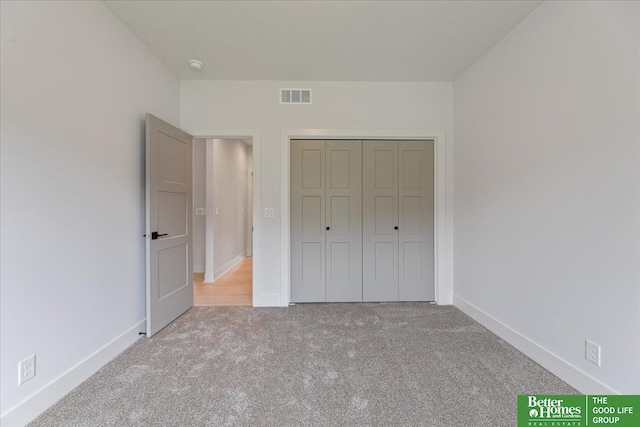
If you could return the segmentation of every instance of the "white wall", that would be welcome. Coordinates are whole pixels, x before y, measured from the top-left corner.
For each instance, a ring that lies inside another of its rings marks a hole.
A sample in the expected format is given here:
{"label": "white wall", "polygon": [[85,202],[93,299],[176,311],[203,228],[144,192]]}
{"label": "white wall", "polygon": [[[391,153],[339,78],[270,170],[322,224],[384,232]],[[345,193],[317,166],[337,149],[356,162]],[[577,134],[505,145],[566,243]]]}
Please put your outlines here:
{"label": "white wall", "polygon": [[[455,294],[468,303],[568,363],[559,372],[566,378],[577,378],[571,365],[597,381],[583,381],[583,392],[598,389],[597,382],[623,393],[640,393],[640,281],[639,130],[640,104],[639,93],[640,11],[638,2],[545,2],[454,83],[455,169]],[[602,367],[597,367],[584,359],[585,337],[602,345]]]}
{"label": "white wall", "polygon": [[[179,84],[173,74],[99,2],[1,2],[1,230],[1,410],[3,414],[108,343],[145,319],[144,254],[143,121],[145,112],[149,112],[177,125],[179,118]],[[37,376],[25,384],[17,386],[17,363],[34,352],[37,356]]]}
{"label": "white wall", "polygon": [[213,171],[214,176],[213,197],[215,211],[207,214],[214,215],[214,277],[217,278],[227,270],[237,258],[246,254],[247,169],[247,152],[245,143],[240,139],[213,139],[214,158]]}
{"label": "white wall", "polygon": [[206,248],[205,250],[206,234],[206,216],[202,215],[195,215],[195,208],[206,208],[206,139],[194,139],[193,148],[193,185],[194,215],[193,238],[193,261],[194,273],[204,273],[206,265],[205,258]]}
{"label": "white wall", "polygon": [[[281,185],[280,154],[281,128],[314,129],[417,129],[444,130],[449,137],[453,129],[452,108],[452,83],[375,83],[353,82],[288,82],[266,81],[181,81],[181,128],[195,135],[209,135],[212,129],[260,129],[260,206],[253,207],[261,212],[264,208],[271,207],[276,209],[276,218],[261,218],[260,255],[261,294],[270,296],[273,302],[281,292],[280,249],[280,189]],[[279,91],[280,87],[309,87],[314,89],[312,105],[279,105]],[[448,161],[452,159],[452,138],[447,138]],[[447,208],[450,213],[453,201],[451,197],[447,201]],[[449,197],[453,194],[451,186],[447,188]],[[452,175],[447,183],[452,184]],[[452,173],[449,166],[446,173]]]}

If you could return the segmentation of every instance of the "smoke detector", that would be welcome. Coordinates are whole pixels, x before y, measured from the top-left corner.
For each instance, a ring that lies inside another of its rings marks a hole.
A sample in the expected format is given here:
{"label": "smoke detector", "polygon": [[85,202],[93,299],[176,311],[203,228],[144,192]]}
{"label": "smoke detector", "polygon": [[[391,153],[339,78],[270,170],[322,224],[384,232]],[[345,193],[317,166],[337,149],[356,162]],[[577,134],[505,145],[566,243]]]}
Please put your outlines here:
{"label": "smoke detector", "polygon": [[188,63],[191,68],[196,71],[200,71],[203,67],[203,63],[197,60],[189,60]]}

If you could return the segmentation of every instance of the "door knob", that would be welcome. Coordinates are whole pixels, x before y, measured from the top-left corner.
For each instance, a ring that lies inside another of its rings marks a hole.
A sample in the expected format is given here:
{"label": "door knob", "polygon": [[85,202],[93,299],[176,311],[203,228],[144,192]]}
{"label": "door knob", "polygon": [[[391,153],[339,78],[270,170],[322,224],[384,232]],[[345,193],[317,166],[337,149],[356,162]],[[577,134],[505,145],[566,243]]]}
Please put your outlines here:
{"label": "door knob", "polygon": [[399,230],[399,227],[398,226],[394,226],[394,230]]}
{"label": "door knob", "polygon": [[328,225],[326,228],[327,231],[331,229],[330,228]]}
{"label": "door knob", "polygon": [[168,235],[167,233],[163,234],[159,234],[159,233],[154,231],[153,233],[152,231],[152,237],[151,235],[152,240],[158,239],[158,237],[166,236]]}

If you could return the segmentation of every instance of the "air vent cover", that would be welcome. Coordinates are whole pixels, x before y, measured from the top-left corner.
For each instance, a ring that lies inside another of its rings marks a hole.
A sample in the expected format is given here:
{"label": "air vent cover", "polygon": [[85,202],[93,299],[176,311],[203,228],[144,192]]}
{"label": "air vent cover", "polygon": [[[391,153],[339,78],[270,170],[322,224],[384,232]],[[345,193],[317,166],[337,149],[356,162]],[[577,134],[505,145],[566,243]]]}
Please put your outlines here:
{"label": "air vent cover", "polygon": [[312,89],[288,88],[280,88],[280,104],[312,104]]}

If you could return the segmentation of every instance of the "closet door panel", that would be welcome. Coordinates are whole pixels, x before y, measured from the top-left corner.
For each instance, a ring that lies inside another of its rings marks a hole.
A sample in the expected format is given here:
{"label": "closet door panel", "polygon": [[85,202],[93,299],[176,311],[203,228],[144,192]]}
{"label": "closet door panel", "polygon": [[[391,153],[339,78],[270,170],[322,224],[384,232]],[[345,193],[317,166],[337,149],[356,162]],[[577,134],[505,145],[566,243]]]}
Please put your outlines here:
{"label": "closet door panel", "polygon": [[325,285],[326,270],[325,213],[326,198],[325,193],[325,141],[299,140],[291,140],[291,151],[290,192],[291,236],[291,302],[326,302]]}
{"label": "closet door panel", "polygon": [[362,301],[362,141],[347,140],[349,141],[327,140],[325,144],[326,150],[326,228],[326,261],[326,300],[330,302],[343,302]]}
{"label": "closet door panel", "polygon": [[399,229],[398,233],[399,243],[399,301],[431,301],[435,300],[434,276],[434,141],[400,141],[398,153],[399,163]]}
{"label": "closet door panel", "polygon": [[398,222],[398,141],[363,141],[363,280],[363,301],[397,301],[399,296],[398,283],[398,234],[395,228]]}

